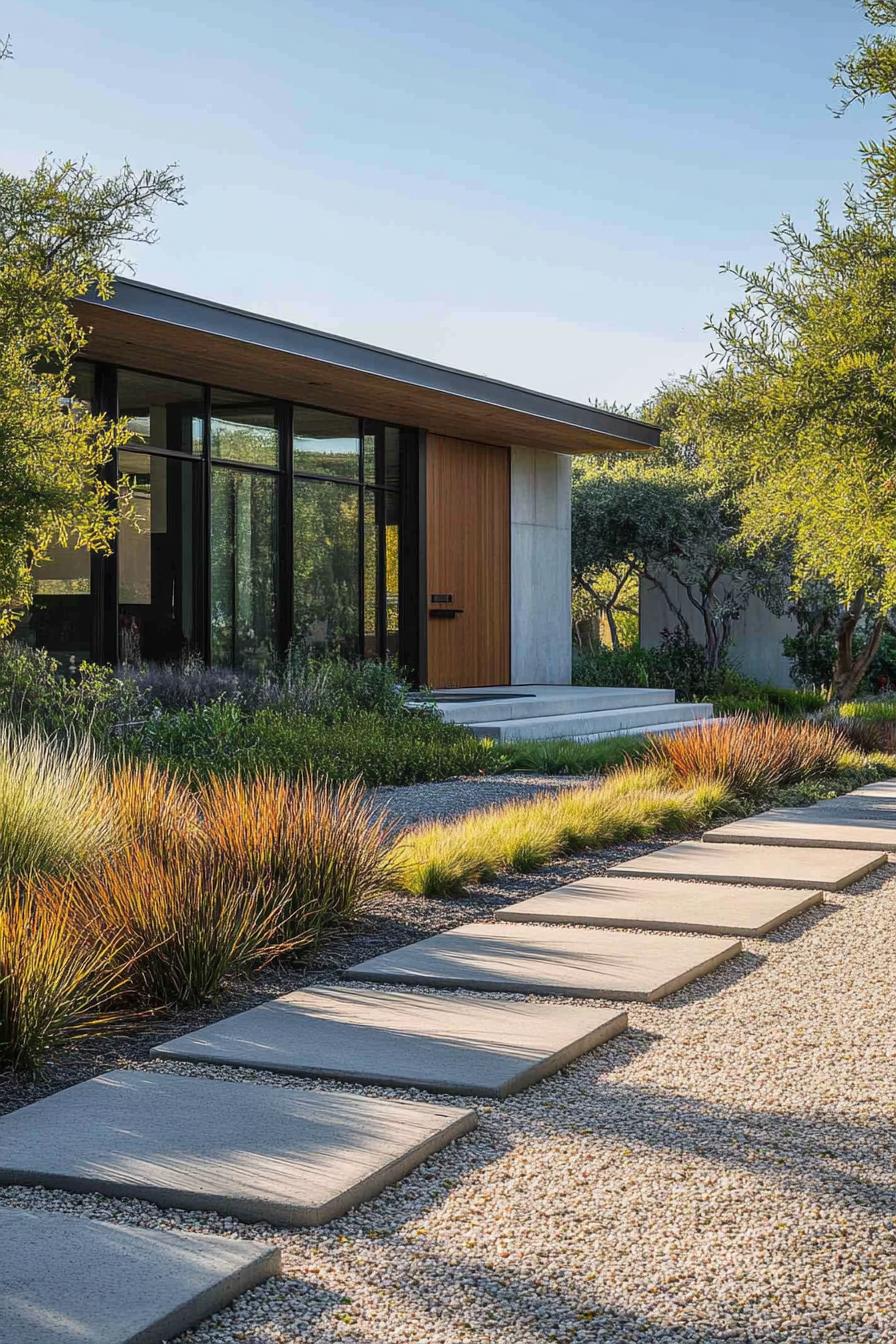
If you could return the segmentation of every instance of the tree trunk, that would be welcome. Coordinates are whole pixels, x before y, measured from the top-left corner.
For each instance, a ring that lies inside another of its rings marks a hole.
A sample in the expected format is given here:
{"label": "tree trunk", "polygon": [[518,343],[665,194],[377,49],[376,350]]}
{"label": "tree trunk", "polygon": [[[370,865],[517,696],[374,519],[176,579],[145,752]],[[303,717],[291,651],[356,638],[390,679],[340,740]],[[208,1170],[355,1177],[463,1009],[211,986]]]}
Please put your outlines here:
{"label": "tree trunk", "polygon": [[836,634],[837,648],[829,697],[830,701],[837,703],[851,699],[856,693],[878,650],[885,624],[885,616],[878,617],[873,624],[867,642],[859,654],[855,654],[853,642],[856,628],[864,606],[864,598],[860,595],[841,615]]}
{"label": "tree trunk", "polygon": [[619,645],[618,630],[612,608],[609,604],[604,611],[608,627],[612,650],[619,651]]}

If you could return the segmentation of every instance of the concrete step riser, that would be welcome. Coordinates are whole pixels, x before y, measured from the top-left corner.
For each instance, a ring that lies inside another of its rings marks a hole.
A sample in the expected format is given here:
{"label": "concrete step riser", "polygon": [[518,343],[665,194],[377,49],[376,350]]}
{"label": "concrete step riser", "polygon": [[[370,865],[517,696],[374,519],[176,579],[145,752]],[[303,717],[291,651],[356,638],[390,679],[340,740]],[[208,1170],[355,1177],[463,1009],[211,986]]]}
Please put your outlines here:
{"label": "concrete step riser", "polygon": [[687,725],[712,715],[712,706],[707,704],[670,704],[663,707],[661,716],[655,706],[569,715],[556,715],[537,719],[469,724],[469,728],[476,736],[491,738],[496,741],[543,740],[563,738],[585,738],[591,736],[611,736],[628,732],[659,731],[677,725]]}
{"label": "concrete step riser", "polygon": [[607,689],[575,694],[562,690],[555,693],[515,699],[458,703],[438,703],[439,714],[447,721],[471,725],[478,722],[522,719],[555,715],[605,711],[648,706],[665,706],[675,702],[674,690],[619,689]]}

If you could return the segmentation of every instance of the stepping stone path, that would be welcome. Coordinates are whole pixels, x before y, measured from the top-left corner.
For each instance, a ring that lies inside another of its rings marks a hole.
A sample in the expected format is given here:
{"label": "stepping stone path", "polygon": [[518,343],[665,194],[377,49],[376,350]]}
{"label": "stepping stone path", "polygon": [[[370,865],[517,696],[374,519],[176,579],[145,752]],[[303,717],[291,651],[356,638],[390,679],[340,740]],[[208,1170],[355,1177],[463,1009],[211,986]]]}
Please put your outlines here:
{"label": "stepping stone path", "polygon": [[741,952],[740,941],[703,938],[672,938],[648,934],[509,923],[480,923],[465,925],[355,965],[343,973],[348,977],[386,982],[616,1000],[656,1001]]}
{"label": "stepping stone path", "polygon": [[628,1023],[625,1012],[598,1008],[514,1002],[479,997],[392,992],[374,988],[325,987],[292,993],[152,1049],[153,1056],[276,1071],[370,1084],[416,1087],[434,1091],[500,1097],[522,1090],[622,1031]]}
{"label": "stepping stone path", "polygon": [[740,886],[705,882],[685,882],[659,878],[601,877],[584,879],[534,896],[495,913],[496,920],[647,929],[759,938],[824,899],[821,890],[795,893],[792,888]]}
{"label": "stepping stone path", "polygon": [[241,1240],[139,1228],[59,1215],[0,1208],[0,1342],[14,1344],[162,1344],[228,1304],[237,1295],[276,1273],[280,1267],[280,1249]]}
{"label": "stepping stone path", "polygon": [[286,1226],[322,1225],[374,1195],[477,1123],[476,1112],[458,1107],[121,1070],[76,1085],[0,1118],[0,1181],[10,1184],[37,1185],[151,1201],[161,1206],[214,1211],[249,1222],[264,1221]]}
{"label": "stepping stone path", "polygon": [[875,849],[896,851],[896,826],[883,824],[868,818],[843,814],[813,813],[811,809],[790,808],[772,810],[724,825],[707,832],[706,840],[716,843],[786,846],[805,848],[831,848],[861,850]]}
{"label": "stepping stone path", "polygon": [[664,847],[649,854],[617,864],[608,870],[611,875],[639,877],[661,877],[704,882],[807,888],[835,891],[855,882],[886,862],[886,854],[861,850],[848,854],[837,848],[826,848],[798,854],[784,846],[765,845],[747,846],[690,841]]}
{"label": "stepping stone path", "polygon": [[[507,907],[492,922],[467,925],[355,965],[344,975],[358,980],[586,998],[656,1001],[740,953],[741,942],[709,933],[758,937],[883,864],[896,846],[896,779],[808,809],[779,809],[615,866],[606,877],[582,880]],[[0,1182],[100,1193],[290,1226],[319,1225],[371,1197],[476,1124],[475,1112],[456,1106],[122,1070],[102,1075],[0,1118]],[[626,1014],[601,1008],[328,986],[289,995],[158,1047],[153,1055],[368,1083],[503,1097],[529,1085],[625,1028]],[[0,1208],[0,1344],[160,1344],[278,1270],[279,1252],[243,1241],[149,1230]],[[681,931],[677,938],[621,929]]]}

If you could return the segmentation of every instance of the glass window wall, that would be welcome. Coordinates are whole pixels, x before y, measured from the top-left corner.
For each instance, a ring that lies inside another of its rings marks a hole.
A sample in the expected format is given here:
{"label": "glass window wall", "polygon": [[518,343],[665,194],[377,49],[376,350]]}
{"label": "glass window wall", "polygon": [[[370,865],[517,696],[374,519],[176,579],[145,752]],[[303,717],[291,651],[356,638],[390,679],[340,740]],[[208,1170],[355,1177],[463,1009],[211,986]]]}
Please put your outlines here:
{"label": "glass window wall", "polygon": [[131,517],[123,519],[118,538],[119,654],[123,663],[176,662],[199,647],[197,619],[200,534],[195,522],[202,510],[199,465],[172,456],[127,450],[119,454],[119,473],[130,489]]}
{"label": "glass window wall", "polygon": [[118,401],[119,415],[127,418],[134,446],[199,456],[203,451],[204,392],[202,386],[173,379],[125,369],[118,369]]}
{"label": "glass window wall", "polygon": [[278,481],[275,475],[216,466],[212,468],[211,493],[211,654],[213,663],[262,671],[276,659],[279,646],[277,617],[278,529]]}
{"label": "glass window wall", "polygon": [[294,471],[310,475],[343,478],[357,480],[359,473],[359,422],[354,418],[326,411],[296,406],[293,413],[293,443]]}
{"label": "glass window wall", "polygon": [[211,455],[213,459],[238,462],[248,465],[276,468],[280,465],[279,439],[274,406],[268,401],[247,394],[213,389],[211,395]]}
{"label": "glass window wall", "polygon": [[294,484],[294,579],[294,641],[311,652],[336,652],[357,657],[359,626],[359,561],[358,490],[355,486],[333,482],[297,479]]}

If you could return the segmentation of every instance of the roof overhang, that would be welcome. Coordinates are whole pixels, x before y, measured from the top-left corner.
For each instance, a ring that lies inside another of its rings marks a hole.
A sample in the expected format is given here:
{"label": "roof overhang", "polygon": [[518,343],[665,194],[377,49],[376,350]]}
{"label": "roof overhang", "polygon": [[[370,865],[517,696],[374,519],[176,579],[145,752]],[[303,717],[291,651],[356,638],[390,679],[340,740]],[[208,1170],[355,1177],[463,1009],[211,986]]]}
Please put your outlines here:
{"label": "roof overhang", "polygon": [[100,360],[417,427],[475,441],[538,448],[569,454],[651,450],[659,444],[659,430],[651,425],[584,405],[317,331],[119,277],[108,303],[90,296],[74,304],[79,318],[89,333],[86,356]]}

